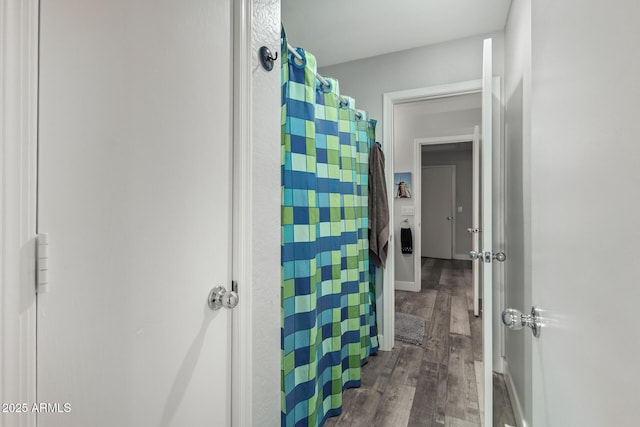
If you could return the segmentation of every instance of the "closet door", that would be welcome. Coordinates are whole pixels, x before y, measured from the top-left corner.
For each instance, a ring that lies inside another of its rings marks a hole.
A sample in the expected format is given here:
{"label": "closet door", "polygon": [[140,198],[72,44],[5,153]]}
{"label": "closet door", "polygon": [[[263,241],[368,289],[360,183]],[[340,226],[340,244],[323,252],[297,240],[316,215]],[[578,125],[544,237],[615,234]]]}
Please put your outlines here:
{"label": "closet door", "polygon": [[421,237],[421,257],[445,259],[452,259],[453,245],[455,185],[455,165],[445,166],[426,166],[422,168],[421,181],[421,214],[422,218]]}
{"label": "closet door", "polygon": [[38,297],[37,401],[57,404],[38,414],[38,426],[79,426],[106,427],[230,425],[230,370],[231,311],[224,308],[214,311],[207,304],[209,291],[216,285],[230,287],[231,165],[231,20],[230,1],[74,0],[41,0],[38,232],[48,234],[49,278]]}

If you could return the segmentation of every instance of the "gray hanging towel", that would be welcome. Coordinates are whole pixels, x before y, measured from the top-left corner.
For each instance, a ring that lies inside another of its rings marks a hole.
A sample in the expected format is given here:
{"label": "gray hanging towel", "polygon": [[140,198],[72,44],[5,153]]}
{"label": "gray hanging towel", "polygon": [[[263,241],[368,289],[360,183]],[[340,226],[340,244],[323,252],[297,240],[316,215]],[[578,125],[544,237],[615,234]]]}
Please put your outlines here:
{"label": "gray hanging towel", "polygon": [[413,244],[412,233],[411,228],[401,228],[401,249],[403,254],[411,254],[413,251]]}
{"label": "gray hanging towel", "polygon": [[371,259],[377,267],[384,267],[386,262],[388,248],[389,230],[389,213],[385,175],[385,159],[384,154],[379,144],[375,143],[371,149],[369,159],[369,202],[368,206],[369,222],[369,246]]}

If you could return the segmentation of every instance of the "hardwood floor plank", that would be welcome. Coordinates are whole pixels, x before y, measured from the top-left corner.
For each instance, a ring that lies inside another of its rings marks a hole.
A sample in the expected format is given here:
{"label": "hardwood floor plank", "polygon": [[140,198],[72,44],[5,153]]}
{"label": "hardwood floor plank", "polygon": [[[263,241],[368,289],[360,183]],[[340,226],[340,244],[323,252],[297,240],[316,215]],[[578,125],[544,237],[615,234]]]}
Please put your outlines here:
{"label": "hardwood floor plank", "polygon": [[365,364],[362,370],[361,387],[368,388],[373,387],[377,379],[381,374],[392,355],[392,352],[380,351],[375,355],[370,356],[367,364]]}
{"label": "hardwood floor plank", "polygon": [[[472,284],[467,286],[466,290],[467,304],[467,309],[473,313],[474,305],[474,295],[473,288]],[[466,274],[465,276],[465,281],[466,279]]]}
{"label": "hardwood floor plank", "polygon": [[453,286],[457,284],[454,280],[454,275],[450,260],[441,260],[442,264],[442,268],[439,283],[440,286]]}
{"label": "hardwood floor plank", "polygon": [[476,381],[470,337],[455,334],[451,334],[450,341],[450,353],[448,369],[448,381],[446,407],[445,412],[453,417],[473,422],[480,423]]}
{"label": "hardwood floor plank", "polygon": [[447,365],[448,361],[448,348],[450,321],[451,303],[451,295],[445,290],[440,290],[437,294],[431,322],[428,329],[428,334],[425,347],[427,355],[429,361],[434,362],[438,364]]}
{"label": "hardwood floor plank", "polygon": [[442,263],[438,260],[430,258],[422,258],[422,264],[421,268],[422,280],[423,289],[435,289],[439,286],[441,273],[442,273]]}
{"label": "hardwood floor plank", "polygon": [[390,384],[395,385],[408,385],[413,387],[417,387],[418,379],[420,372],[424,351],[422,347],[413,345],[405,345],[400,352],[394,369],[391,374]]}
{"label": "hardwood floor plank", "polygon": [[450,332],[467,336],[471,336],[469,313],[465,297],[451,296],[451,311]]}
{"label": "hardwood floor plank", "polygon": [[484,373],[483,362],[481,361],[474,360],[474,365],[476,381],[477,388],[478,402],[479,409],[481,421],[481,427],[484,427],[484,398],[483,375]]}
{"label": "hardwood floor plank", "polygon": [[436,401],[433,421],[435,425],[440,426],[445,425],[446,406],[448,387],[448,381],[449,377],[448,372],[448,364],[440,364],[438,367],[438,384],[436,392]]}
{"label": "hardwood floor plank", "polygon": [[438,383],[438,365],[423,359],[423,362],[421,367],[408,425],[410,427],[432,427],[436,426],[434,418],[436,406]]}
{"label": "hardwood floor plank", "polygon": [[437,294],[439,292],[431,288],[430,289],[424,290],[420,293],[420,297],[418,301],[418,306],[414,310],[413,314],[417,316],[421,317],[425,319],[427,323],[427,329],[432,318],[435,307]]}
{"label": "hardwood floor plank", "polygon": [[482,318],[473,316],[473,311],[469,311],[468,317],[470,324],[470,328],[472,341],[472,345],[474,360],[481,361],[483,356],[482,324]]}
{"label": "hardwood floor plank", "polygon": [[472,422],[466,420],[462,420],[454,417],[448,416],[447,416],[445,420],[445,427],[478,427],[479,425],[478,423]]}
{"label": "hardwood floor plank", "polygon": [[403,385],[393,385],[383,394],[382,401],[373,421],[373,426],[386,427],[407,427],[409,418],[415,394],[415,387]]}
{"label": "hardwood floor plank", "polygon": [[392,352],[388,352],[389,356],[381,370],[372,388],[382,393],[385,392],[390,381],[392,373],[398,360],[399,355],[401,351],[404,346],[404,344],[397,341],[396,340],[394,348]]}
{"label": "hardwood floor plank", "polygon": [[359,389],[353,389],[353,403],[351,408],[356,408],[348,411],[343,410],[343,414],[334,425],[337,427],[366,427],[370,426],[373,420],[382,399],[382,393],[372,389],[361,388]]}
{"label": "hardwood floor plank", "polygon": [[505,424],[516,425],[515,418],[511,409],[511,404],[504,380],[503,375],[493,372],[493,423],[494,427],[503,427]]}

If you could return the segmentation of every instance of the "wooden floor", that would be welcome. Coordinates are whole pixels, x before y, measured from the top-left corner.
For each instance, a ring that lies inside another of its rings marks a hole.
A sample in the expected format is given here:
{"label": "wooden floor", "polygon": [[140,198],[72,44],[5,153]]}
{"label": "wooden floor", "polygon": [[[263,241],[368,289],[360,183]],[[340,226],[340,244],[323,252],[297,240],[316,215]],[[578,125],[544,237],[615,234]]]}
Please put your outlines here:
{"label": "wooden floor", "polygon": [[[470,261],[428,259],[422,258],[422,289],[421,293],[396,291],[396,311],[416,315],[427,320],[422,347],[396,341],[392,352],[379,352],[377,356],[372,356],[362,372],[362,384],[360,388],[346,390],[343,399],[343,411],[341,415],[327,420],[324,426],[386,426],[390,427],[421,426],[469,427],[481,425],[481,412],[483,397],[476,381],[482,371],[482,347],[481,320],[473,315]],[[502,377],[494,373],[494,426],[515,425],[511,408]]]}

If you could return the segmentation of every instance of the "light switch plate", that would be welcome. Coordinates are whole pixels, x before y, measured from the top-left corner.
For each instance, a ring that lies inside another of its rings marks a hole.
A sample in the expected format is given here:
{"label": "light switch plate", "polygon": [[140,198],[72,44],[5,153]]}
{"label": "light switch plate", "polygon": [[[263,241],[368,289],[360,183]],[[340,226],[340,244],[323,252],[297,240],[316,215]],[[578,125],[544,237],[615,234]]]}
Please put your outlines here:
{"label": "light switch plate", "polygon": [[401,214],[404,215],[408,216],[415,215],[415,211],[413,206],[403,206],[401,209]]}

